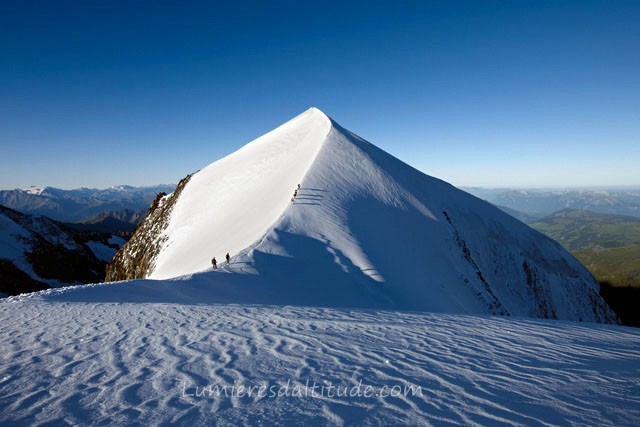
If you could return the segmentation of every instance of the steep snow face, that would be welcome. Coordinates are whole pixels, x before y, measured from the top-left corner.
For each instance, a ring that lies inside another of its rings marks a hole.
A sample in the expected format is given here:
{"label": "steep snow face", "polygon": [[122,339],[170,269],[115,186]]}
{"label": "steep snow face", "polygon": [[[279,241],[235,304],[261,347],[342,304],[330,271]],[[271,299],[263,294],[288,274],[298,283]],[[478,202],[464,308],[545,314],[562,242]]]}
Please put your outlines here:
{"label": "steep snow face", "polygon": [[[343,128],[314,108],[193,176],[175,204],[151,278],[168,278],[210,269],[210,258],[215,255],[220,262],[227,251],[235,256],[229,265],[221,263],[220,274],[210,276],[211,290],[221,301],[309,305],[395,308],[445,312],[506,315],[611,322],[616,318],[598,294],[598,284],[583,266],[556,243],[485,202],[442,181],[423,174]],[[293,204],[289,199],[297,182],[303,184]]]}
{"label": "steep snow face", "polygon": [[220,262],[226,253],[235,254],[257,241],[279,217],[289,204],[296,185],[301,182],[320,149],[331,127],[331,121],[319,110],[312,108],[271,132],[253,141],[234,153],[210,165],[193,176],[174,207],[170,221],[165,231],[166,240],[156,260],[156,267],[150,278],[168,278],[201,270],[210,266],[212,257],[217,256]]}
{"label": "steep snow face", "polygon": [[[299,196],[263,240],[238,260],[237,267],[246,270],[246,265],[254,266],[261,275],[272,275],[272,282],[279,280],[273,269],[279,269],[283,281],[305,289],[316,298],[350,301],[346,305],[362,304],[442,312],[480,313],[596,321],[613,321],[615,316],[598,294],[598,285],[585,268],[556,243],[489,204],[442,181],[425,175],[334,123],[319,155],[305,178]],[[364,294],[372,301],[359,300]]]}

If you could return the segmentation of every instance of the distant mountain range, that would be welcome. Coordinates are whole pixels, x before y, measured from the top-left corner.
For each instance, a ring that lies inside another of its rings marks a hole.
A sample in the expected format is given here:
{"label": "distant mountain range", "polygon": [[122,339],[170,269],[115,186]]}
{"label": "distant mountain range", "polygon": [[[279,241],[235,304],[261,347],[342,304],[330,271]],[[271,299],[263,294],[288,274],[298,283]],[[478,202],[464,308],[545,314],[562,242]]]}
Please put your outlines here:
{"label": "distant mountain range", "polygon": [[[501,208],[508,208],[537,219],[543,218],[565,209],[575,209],[588,210],[592,212],[640,217],[640,188],[611,189],[601,190],[524,190],[479,188],[467,187],[462,189]],[[506,211],[514,216],[512,212]]]}
{"label": "distant mountain range", "polygon": [[100,282],[104,280],[106,263],[113,257],[118,249],[129,239],[136,227],[146,215],[153,201],[160,195],[173,191],[174,185],[159,185],[151,187],[120,186],[102,190],[84,188],[73,190],[62,190],[51,187],[37,188],[33,187],[21,190],[0,191],[0,200],[9,206],[0,206],[0,297],[49,288],[75,284]]}
{"label": "distant mountain range", "polygon": [[67,223],[68,226],[77,230],[94,231],[116,234],[128,238],[147,214],[148,209],[138,210],[126,209],[115,211],[104,211],[95,216],[88,219],[80,223]]}
{"label": "distant mountain range", "polygon": [[495,206],[498,207],[498,208],[521,221],[527,224],[533,222],[535,222],[538,218],[535,217],[508,207],[497,205]]}
{"label": "distant mountain range", "polygon": [[27,215],[0,205],[0,297],[67,285],[101,282],[104,278],[105,265],[126,240],[109,234],[74,230],[61,223],[40,215]]}
{"label": "distant mountain range", "polygon": [[151,204],[158,194],[162,192],[167,193],[174,191],[175,185],[158,185],[150,187],[117,186],[102,190],[83,188],[72,190],[64,190],[51,187],[8,190],[0,190],[0,204],[26,214],[42,215],[61,222],[76,223],[85,222],[94,224],[102,221],[106,221],[110,218],[126,223],[137,224]]}

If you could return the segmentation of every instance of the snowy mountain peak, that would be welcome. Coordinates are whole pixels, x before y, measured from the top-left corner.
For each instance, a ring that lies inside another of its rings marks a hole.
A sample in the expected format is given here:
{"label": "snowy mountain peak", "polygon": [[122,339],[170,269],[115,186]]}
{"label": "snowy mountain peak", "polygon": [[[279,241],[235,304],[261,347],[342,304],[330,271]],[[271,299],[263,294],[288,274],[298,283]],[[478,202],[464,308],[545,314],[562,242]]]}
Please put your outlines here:
{"label": "snowy mountain peak", "polygon": [[315,114],[321,115],[327,118],[329,117],[323,112],[323,111],[316,107],[311,107],[306,111],[308,112],[312,112]]}
{"label": "snowy mountain peak", "polygon": [[211,264],[211,259],[216,253],[220,257],[227,253],[236,254],[261,238],[289,206],[297,184],[301,183],[315,159],[332,127],[329,118],[317,109],[309,109],[295,118],[248,144],[234,153],[208,166],[192,176],[173,209],[171,220],[164,234],[168,242],[159,255],[151,278],[167,278],[203,270]]}
{"label": "snowy mountain peak", "polygon": [[24,192],[28,194],[37,195],[41,195],[46,189],[46,187],[39,187],[31,186],[29,187],[21,190]]}
{"label": "snowy mountain peak", "polygon": [[[139,278],[166,279],[187,275],[180,280],[204,281],[211,297],[227,301],[272,304],[400,308],[445,312],[497,314],[582,320],[612,321],[616,318],[598,294],[598,285],[585,268],[556,243],[490,205],[446,183],[423,174],[342,127],[316,108],[312,108],[182,181],[175,193],[159,200],[130,243],[120,251],[109,268],[108,280]],[[211,273],[212,257],[218,261],[219,271]],[[231,263],[224,262],[227,252],[232,256]]]}

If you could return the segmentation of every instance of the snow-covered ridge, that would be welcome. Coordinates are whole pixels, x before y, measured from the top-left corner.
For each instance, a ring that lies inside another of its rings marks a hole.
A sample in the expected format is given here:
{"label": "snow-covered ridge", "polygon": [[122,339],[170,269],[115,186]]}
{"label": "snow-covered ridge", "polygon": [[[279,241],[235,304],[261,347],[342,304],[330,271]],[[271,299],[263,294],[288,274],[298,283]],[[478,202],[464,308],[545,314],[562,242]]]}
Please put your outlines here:
{"label": "snow-covered ridge", "polygon": [[[486,202],[415,169],[340,126],[317,109],[312,109],[193,175],[173,204],[166,225],[144,224],[139,230],[162,228],[161,239],[136,233],[137,245],[128,245],[125,251],[147,260],[151,268],[143,277],[162,280],[184,275],[174,283],[188,301],[194,286],[198,286],[198,297],[208,301],[406,309],[443,312],[523,316],[609,322],[616,318],[598,294],[598,284],[588,271],[559,245]],[[128,258],[123,249],[110,268],[118,279],[141,277],[126,275]],[[157,291],[173,294],[170,281],[157,284]],[[133,293],[147,288],[148,282],[129,283]],[[221,268],[211,273],[211,258],[215,255]],[[292,203],[291,196],[299,182],[301,187]],[[223,261],[227,251],[232,255],[231,264]],[[159,248],[150,255],[147,248]]]}
{"label": "snow-covered ridge", "polygon": [[156,268],[149,277],[158,279],[173,277],[206,269],[211,263],[211,258],[217,254],[220,260],[227,253],[236,254],[261,238],[291,203],[290,199],[297,184],[303,181],[305,175],[315,159],[332,125],[327,116],[316,108],[311,108],[283,125],[246,145],[234,153],[210,165],[192,176],[173,209],[171,220],[164,234],[168,238],[156,261]]}

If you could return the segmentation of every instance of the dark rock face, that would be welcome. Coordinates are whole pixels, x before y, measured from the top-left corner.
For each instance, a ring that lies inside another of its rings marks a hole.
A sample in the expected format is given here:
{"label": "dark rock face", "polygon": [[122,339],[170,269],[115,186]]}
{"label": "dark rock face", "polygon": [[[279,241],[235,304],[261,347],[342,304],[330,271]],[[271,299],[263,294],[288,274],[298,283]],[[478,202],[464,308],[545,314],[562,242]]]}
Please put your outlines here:
{"label": "dark rock face", "polygon": [[105,263],[98,260],[89,248],[84,245],[78,245],[77,249],[73,250],[68,250],[64,246],[52,244],[42,237],[34,234],[34,244],[31,252],[26,253],[27,259],[32,266],[35,273],[42,278],[55,280],[65,283],[94,283],[103,281],[105,267]]}
{"label": "dark rock face", "polygon": [[0,259],[0,292],[7,295],[17,295],[28,292],[34,292],[50,288],[50,286],[44,283],[35,280],[14,265],[10,260],[4,259]]}
{"label": "dark rock face", "polygon": [[105,282],[145,278],[153,269],[153,263],[160,249],[163,240],[162,233],[167,227],[170,214],[183,189],[192,176],[188,175],[180,181],[174,192],[168,195],[160,193],[153,202],[146,217],[138,226],[133,236],[118,252],[113,259],[107,266]]}
{"label": "dark rock face", "polygon": [[104,280],[106,262],[98,259],[89,246],[89,242],[100,243],[106,246],[113,246],[110,234],[74,230],[47,217],[26,215],[0,205],[0,216],[5,227],[0,229],[4,241],[13,248],[11,252],[7,250],[5,256],[10,253],[10,258],[0,258],[0,292],[7,295],[12,295],[46,289],[52,286],[61,286],[100,282]]}

